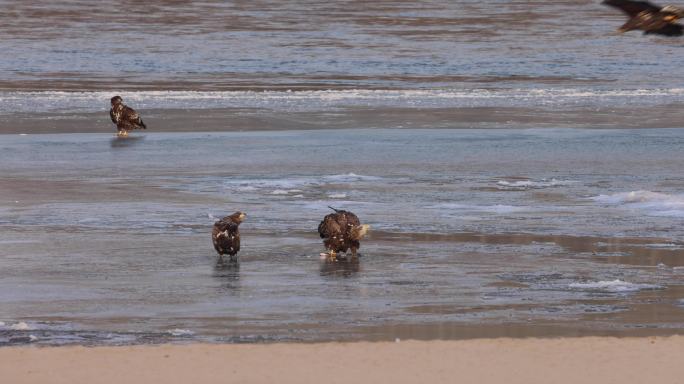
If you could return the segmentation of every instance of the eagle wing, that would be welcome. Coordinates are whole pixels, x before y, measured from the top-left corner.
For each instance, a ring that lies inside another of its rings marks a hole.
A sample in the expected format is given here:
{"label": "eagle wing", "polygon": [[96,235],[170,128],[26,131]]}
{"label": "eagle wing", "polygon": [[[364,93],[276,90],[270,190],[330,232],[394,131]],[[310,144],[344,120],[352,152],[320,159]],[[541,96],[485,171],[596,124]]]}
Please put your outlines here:
{"label": "eagle wing", "polygon": [[343,224],[339,222],[338,213],[333,213],[335,214],[330,214],[324,217],[323,221],[319,224],[318,231],[321,238],[330,238],[334,236],[342,235],[343,231]]}
{"label": "eagle wing", "polygon": [[117,124],[117,121],[114,110],[112,107],[110,110],[110,115],[111,121],[115,124]]}
{"label": "eagle wing", "polygon": [[143,129],[147,127],[143,122],[139,115],[134,109],[124,105],[122,112],[122,116],[121,120],[127,125],[128,125],[134,129]]}
{"label": "eagle wing", "polygon": [[345,238],[348,238],[353,228],[361,224],[358,218],[354,213],[342,210],[339,211],[325,216],[322,222],[319,224],[318,231],[321,238],[330,238],[334,236]]}
{"label": "eagle wing", "polygon": [[648,2],[642,1],[620,0],[604,0],[603,4],[617,8],[621,10],[629,16],[633,17],[644,11],[654,12],[659,12],[661,8],[655,5]]}
{"label": "eagle wing", "polygon": [[651,34],[658,34],[668,36],[680,36],[684,35],[684,26],[674,23],[666,23],[664,26],[656,30],[651,31],[647,31],[644,33]]}
{"label": "eagle wing", "polygon": [[240,250],[240,237],[238,228],[238,224],[229,219],[225,218],[216,222],[212,231],[212,240],[216,251],[221,255],[226,254],[233,256]]}

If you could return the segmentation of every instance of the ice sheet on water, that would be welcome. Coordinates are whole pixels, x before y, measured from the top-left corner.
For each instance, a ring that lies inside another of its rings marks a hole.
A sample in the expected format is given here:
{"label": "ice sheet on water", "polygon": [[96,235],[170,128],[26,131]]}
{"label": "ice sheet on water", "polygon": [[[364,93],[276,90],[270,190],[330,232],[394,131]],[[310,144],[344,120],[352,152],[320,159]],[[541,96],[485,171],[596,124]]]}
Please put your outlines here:
{"label": "ice sheet on water", "polygon": [[517,190],[538,189],[570,185],[574,181],[551,179],[548,180],[545,179],[536,181],[532,180],[525,180],[511,181],[501,180],[497,182],[498,189],[509,190]]}
{"label": "ice sheet on water", "polygon": [[619,279],[612,280],[587,282],[577,282],[569,284],[569,288],[573,289],[593,291],[610,292],[614,293],[633,292],[644,290],[653,290],[664,288],[656,284],[640,283],[633,283],[624,281]]}
{"label": "ice sheet on water", "polygon": [[684,217],[684,195],[667,194],[665,193],[642,190],[637,191],[623,192],[612,194],[595,196],[592,199],[598,203],[607,205],[627,208],[637,210],[652,216],[680,217]]}
{"label": "ice sheet on water", "polygon": [[[300,111],[321,110],[349,107],[404,107],[409,108],[432,107],[452,108],[456,107],[531,106],[598,105],[621,105],[669,102],[684,101],[684,88],[658,89],[618,89],[560,88],[534,89],[418,89],[372,90],[365,89],[294,91],[143,91],[119,92],[126,102],[140,109],[201,109],[224,108],[262,108],[274,110]],[[109,107],[110,91],[70,92],[56,91],[27,92],[23,91],[0,92],[0,114],[23,112],[35,113],[68,110],[76,112],[106,111]]]}

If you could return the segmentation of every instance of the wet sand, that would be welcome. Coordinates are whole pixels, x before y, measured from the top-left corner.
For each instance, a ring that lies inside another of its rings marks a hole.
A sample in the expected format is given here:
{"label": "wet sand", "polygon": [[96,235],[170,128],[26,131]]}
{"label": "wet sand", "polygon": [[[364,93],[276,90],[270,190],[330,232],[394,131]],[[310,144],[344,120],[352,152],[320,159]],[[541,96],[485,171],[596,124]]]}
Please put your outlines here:
{"label": "wet sand", "polygon": [[403,383],[557,383],[679,383],[684,373],[684,367],[681,363],[681,353],[684,348],[684,336],[662,338],[499,339],[425,342],[409,341],[378,343],[277,344],[259,345],[208,345],[204,344],[121,347],[0,348],[0,371],[5,381],[17,384],[42,383],[66,384],[93,383],[224,383],[228,382],[245,383],[378,383],[382,382]]}

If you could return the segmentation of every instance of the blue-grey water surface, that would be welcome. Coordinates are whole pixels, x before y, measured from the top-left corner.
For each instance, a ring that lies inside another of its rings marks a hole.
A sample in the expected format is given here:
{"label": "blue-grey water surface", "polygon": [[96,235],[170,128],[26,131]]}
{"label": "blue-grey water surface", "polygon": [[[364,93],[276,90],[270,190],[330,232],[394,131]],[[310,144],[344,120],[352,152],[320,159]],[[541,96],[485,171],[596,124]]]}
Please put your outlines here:
{"label": "blue-grey water surface", "polygon": [[299,88],[507,88],[572,87],[585,86],[615,89],[684,88],[684,68],[673,64],[682,58],[682,39],[642,35],[637,31],[622,35],[614,33],[626,18],[618,11],[601,5],[599,1],[352,1],[265,1],[243,2],[224,1],[156,2],[125,1],[102,3],[70,0],[58,2],[4,1],[0,22],[2,57],[0,64],[1,88],[29,90],[172,89],[197,90]]}
{"label": "blue-grey water surface", "polygon": [[[684,181],[682,173],[684,82],[683,39],[614,32],[625,16],[594,1],[270,1],[45,2],[0,0],[0,344],[116,344],[179,341],[239,342],[573,335],[681,334],[684,305]],[[315,230],[330,205],[355,211],[372,229],[358,262],[324,262],[318,257],[323,248]],[[239,265],[218,265],[209,237],[213,218],[242,209],[249,215],[242,227],[243,245]],[[108,115],[109,99],[116,93],[140,112],[150,129],[118,141]]]}
{"label": "blue-grey water surface", "polygon": [[[679,155],[684,133],[678,129],[616,130],[392,130],[362,129],[354,130],[206,133],[149,133],[118,140],[104,134],[4,135],[1,140],[0,226],[0,343],[129,343],[195,340],[219,341],[332,340],[579,334],[673,333],[682,330],[684,259],[684,198]],[[373,228],[358,262],[326,262],[319,259],[322,246],[315,230],[328,205],[353,211]],[[241,227],[243,242],[239,265],[218,266],[209,235],[214,218],[240,209],[249,215]]]}

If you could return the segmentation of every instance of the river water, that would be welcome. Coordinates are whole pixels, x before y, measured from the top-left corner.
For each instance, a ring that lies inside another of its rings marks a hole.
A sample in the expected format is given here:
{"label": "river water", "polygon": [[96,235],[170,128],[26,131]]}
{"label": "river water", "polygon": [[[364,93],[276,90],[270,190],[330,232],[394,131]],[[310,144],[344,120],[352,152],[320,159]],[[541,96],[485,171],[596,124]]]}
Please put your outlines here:
{"label": "river water", "polygon": [[[543,129],[519,130],[359,130],[201,133],[153,133],[120,140],[104,134],[6,135],[0,143],[1,180],[0,259],[0,342],[23,342],[32,334],[38,343],[128,343],[199,340],[224,342],[294,340],[332,340],[612,334],[679,333],[684,309],[684,199],[679,156],[684,134],[677,129],[611,130]],[[373,228],[358,262],[326,262],[318,257],[323,248],[315,228],[330,206],[353,211]],[[249,215],[241,227],[243,242],[239,265],[218,265],[209,235],[214,218],[238,210]]]}

